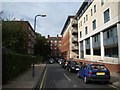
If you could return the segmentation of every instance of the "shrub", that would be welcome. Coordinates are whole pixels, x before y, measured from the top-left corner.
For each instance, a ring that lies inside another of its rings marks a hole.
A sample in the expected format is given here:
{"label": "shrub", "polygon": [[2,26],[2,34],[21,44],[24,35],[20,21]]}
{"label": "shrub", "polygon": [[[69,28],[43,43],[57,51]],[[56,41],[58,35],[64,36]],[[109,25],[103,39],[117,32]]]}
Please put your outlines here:
{"label": "shrub", "polygon": [[17,75],[26,70],[30,67],[34,60],[36,61],[37,60],[33,57],[29,55],[23,55],[11,52],[5,53],[3,51],[2,55],[2,59],[3,57],[2,62],[2,73],[3,79],[2,77],[3,81],[2,79],[4,85],[4,83],[5,83],[10,79],[17,76]]}

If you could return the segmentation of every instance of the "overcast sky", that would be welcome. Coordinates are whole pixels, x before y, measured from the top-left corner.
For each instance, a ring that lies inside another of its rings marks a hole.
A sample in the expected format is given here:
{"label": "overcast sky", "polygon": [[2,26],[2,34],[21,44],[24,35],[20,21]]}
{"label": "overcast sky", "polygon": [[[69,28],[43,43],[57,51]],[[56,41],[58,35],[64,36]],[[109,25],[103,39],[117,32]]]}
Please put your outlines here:
{"label": "overcast sky", "polygon": [[44,14],[48,15],[44,18],[40,17],[37,17],[37,23],[36,32],[38,32],[45,36],[49,35],[52,36],[56,36],[58,34],[60,35],[62,29],[69,14],[70,15],[75,15],[78,10],[79,9],[81,4],[83,0],[82,0],[78,2],[77,2],[74,0],[76,2],[70,1],[72,2],[59,2],[61,1],[57,2],[52,1],[50,2],[35,2],[31,0],[28,2],[24,0],[24,2],[20,2],[20,1],[15,2],[15,0],[10,0],[10,3],[9,0],[4,0],[4,2],[2,2],[2,7],[3,13],[1,15],[4,17],[10,18],[10,19],[14,18],[18,19],[22,19],[26,21],[29,21],[33,28],[34,20],[35,15],[40,14]]}

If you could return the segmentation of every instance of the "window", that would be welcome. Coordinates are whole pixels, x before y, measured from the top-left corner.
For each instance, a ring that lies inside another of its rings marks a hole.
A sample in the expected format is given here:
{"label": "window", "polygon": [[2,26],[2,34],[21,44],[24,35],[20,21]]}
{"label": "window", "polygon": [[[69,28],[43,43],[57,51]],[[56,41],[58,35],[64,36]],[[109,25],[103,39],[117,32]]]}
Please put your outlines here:
{"label": "window", "polygon": [[80,39],[82,36],[82,31],[80,31]]}
{"label": "window", "polygon": [[88,34],[88,29],[89,28],[85,27],[85,35]]}
{"label": "window", "polygon": [[81,27],[82,25],[82,20],[81,22]]}
{"label": "window", "polygon": [[96,11],[96,5],[94,5],[94,14]]}
{"label": "window", "polygon": [[93,26],[93,30],[97,29],[96,28],[96,19],[92,22]]}
{"label": "window", "polygon": [[81,25],[81,24],[80,22],[79,25],[79,29]]}
{"label": "window", "polygon": [[104,0],[101,0],[101,7],[104,3]]}
{"label": "window", "polygon": [[93,14],[93,12],[91,8],[91,17]]}
{"label": "window", "polygon": [[86,15],[86,21],[88,21],[88,15]]}
{"label": "window", "polygon": [[85,22],[85,16],[84,18],[84,24]]}
{"label": "window", "polygon": [[110,19],[109,13],[109,9],[107,9],[104,13],[104,23],[108,22]]}
{"label": "window", "polygon": [[113,30],[112,29],[108,31],[107,32],[107,38],[113,37]]}

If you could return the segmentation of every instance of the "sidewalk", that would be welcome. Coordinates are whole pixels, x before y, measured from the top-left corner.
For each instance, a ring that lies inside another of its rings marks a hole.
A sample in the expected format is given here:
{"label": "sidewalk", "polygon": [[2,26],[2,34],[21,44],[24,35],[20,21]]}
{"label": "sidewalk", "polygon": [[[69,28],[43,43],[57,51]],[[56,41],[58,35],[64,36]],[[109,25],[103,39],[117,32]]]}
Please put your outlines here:
{"label": "sidewalk", "polygon": [[42,73],[46,65],[47,64],[39,64],[35,65],[35,75],[36,76],[32,77],[32,67],[26,72],[20,75],[12,80],[8,82],[8,84],[2,86],[2,88],[27,88],[32,89],[34,86],[35,88],[35,86],[37,83],[40,77],[40,76]]}
{"label": "sidewalk", "polygon": [[111,81],[112,85],[120,89],[120,73],[112,73],[111,76],[110,83]]}

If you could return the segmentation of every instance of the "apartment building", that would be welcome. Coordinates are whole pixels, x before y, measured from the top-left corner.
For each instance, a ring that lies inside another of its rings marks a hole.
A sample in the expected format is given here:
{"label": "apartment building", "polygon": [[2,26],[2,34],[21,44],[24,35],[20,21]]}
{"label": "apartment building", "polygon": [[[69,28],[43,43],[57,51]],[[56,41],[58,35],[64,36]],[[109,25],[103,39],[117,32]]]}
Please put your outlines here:
{"label": "apartment building", "polygon": [[57,37],[51,37],[49,34],[47,39],[49,44],[50,44],[51,52],[51,57],[61,57],[61,36],[60,38],[58,34]]}
{"label": "apartment building", "polygon": [[68,16],[68,17],[61,32],[62,38],[62,46],[61,47],[62,57],[68,60],[72,58],[78,58],[78,35],[77,24],[78,26],[76,18],[73,16]]}
{"label": "apartment building", "polygon": [[120,13],[118,9],[119,6],[120,8],[120,0],[112,1],[114,2],[109,2],[109,0],[99,0],[98,2],[95,0],[85,0],[76,14],[76,16],[78,20],[78,33],[79,51],[79,60],[82,62],[95,63],[93,62],[105,64],[110,70],[112,72],[120,72],[119,66],[120,66],[120,28]]}
{"label": "apartment building", "polygon": [[[34,54],[34,45],[36,41],[35,39],[36,37],[35,32],[32,27],[28,21],[5,21],[3,22],[9,26],[9,24],[11,28],[13,26],[14,29],[18,28],[17,29],[19,28],[21,30],[26,30],[28,35],[27,34],[28,38],[28,43],[27,41],[28,45],[27,49],[28,51],[27,50],[28,54]],[[8,28],[10,27],[5,27]],[[17,27],[14,27],[15,26]],[[20,42],[20,41],[19,40],[19,42]]]}

